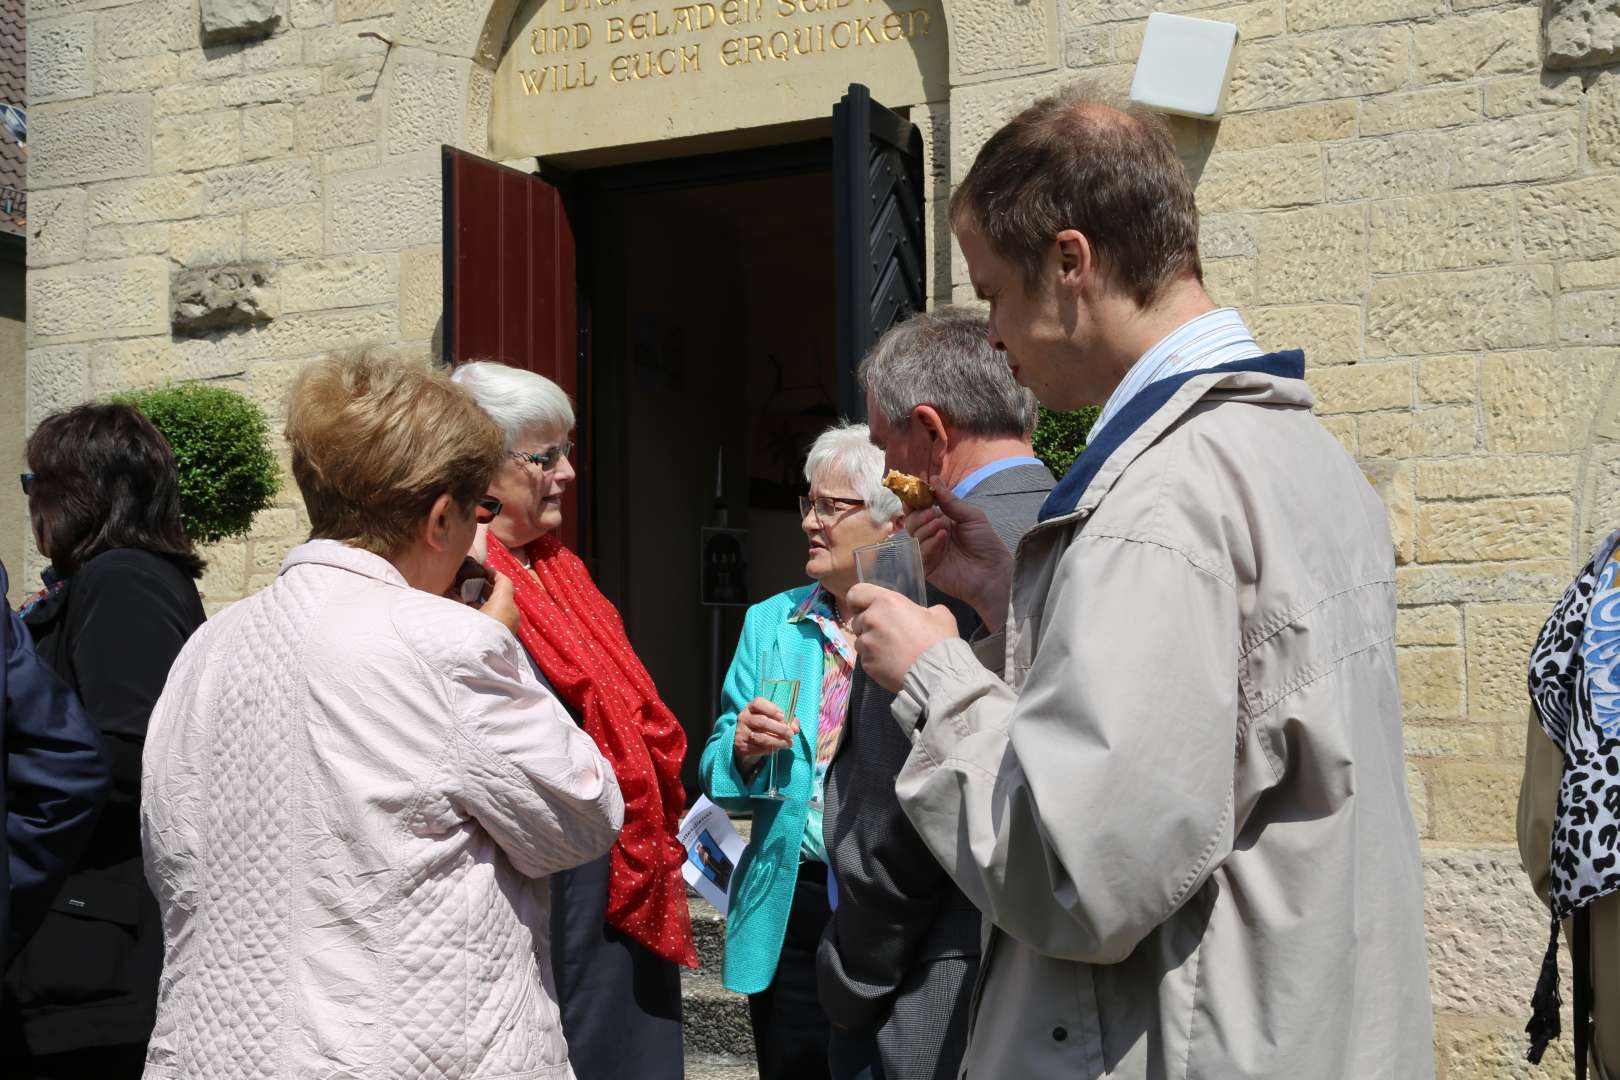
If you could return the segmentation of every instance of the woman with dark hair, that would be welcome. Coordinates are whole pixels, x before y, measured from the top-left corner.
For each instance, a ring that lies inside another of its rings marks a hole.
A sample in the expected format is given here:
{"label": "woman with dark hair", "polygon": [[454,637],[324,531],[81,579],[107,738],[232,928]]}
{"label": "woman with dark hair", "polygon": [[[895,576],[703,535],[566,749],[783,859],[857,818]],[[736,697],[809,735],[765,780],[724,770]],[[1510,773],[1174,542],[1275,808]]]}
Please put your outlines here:
{"label": "woman with dark hair", "polygon": [[0,1029],[0,1069],[7,1077],[140,1077],[154,1018],[163,945],[158,909],[143,877],[138,811],[143,748],[149,716],[181,647],[206,618],[195,583],[204,566],[182,526],[176,464],[167,441],[139,411],[127,405],[84,405],[46,417],[26,443],[29,472],[22,477],[36,543],[50,562],[45,591],[21,613],[42,659],[77,695],[100,733],[112,778],[107,799],[88,846],[57,895],[43,924],[6,971],[4,1022]]}

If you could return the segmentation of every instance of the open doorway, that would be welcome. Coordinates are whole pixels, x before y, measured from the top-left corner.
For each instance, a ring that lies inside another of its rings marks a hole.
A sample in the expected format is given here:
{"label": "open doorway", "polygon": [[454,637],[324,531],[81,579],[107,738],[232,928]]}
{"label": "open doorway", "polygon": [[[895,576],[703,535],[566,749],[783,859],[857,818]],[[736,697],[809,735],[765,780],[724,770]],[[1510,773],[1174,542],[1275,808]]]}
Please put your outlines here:
{"label": "open doorway", "polygon": [[822,141],[779,152],[686,163],[677,179],[635,170],[576,177],[580,290],[590,309],[590,380],[585,394],[592,466],[588,498],[592,560],[600,585],[623,613],[630,637],[664,698],[689,732],[688,782],[695,780],[695,761],[712,722],[712,665],[728,666],[741,628],[744,607],[706,607],[701,587],[702,529],[716,524],[743,531],[747,603],[804,583],[805,542],[797,511],[805,450],[838,415],[839,375],[835,343],[833,219],[830,146]]}

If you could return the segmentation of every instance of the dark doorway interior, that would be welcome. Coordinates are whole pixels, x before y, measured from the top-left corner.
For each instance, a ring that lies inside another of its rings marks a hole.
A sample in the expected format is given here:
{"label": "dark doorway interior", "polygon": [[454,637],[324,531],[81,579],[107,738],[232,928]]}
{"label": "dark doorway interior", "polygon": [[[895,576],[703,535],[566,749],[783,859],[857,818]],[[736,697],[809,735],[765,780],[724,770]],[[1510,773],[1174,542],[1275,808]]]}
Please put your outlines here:
{"label": "dark doorway interior", "polygon": [[[711,725],[711,613],[700,597],[700,529],[717,523],[717,463],[727,526],[747,530],[750,602],[803,583],[804,542],[796,507],[807,444],[836,418],[839,373],[835,357],[833,214],[830,147],[825,142],[680,166],[664,165],[571,177],[580,266],[579,284],[590,325],[582,430],[591,441],[587,547],[598,581],[623,612],[631,641],[688,734],[687,787],[695,792],[695,764]],[[722,673],[730,661],[742,623],[743,608],[722,610],[718,655]]]}

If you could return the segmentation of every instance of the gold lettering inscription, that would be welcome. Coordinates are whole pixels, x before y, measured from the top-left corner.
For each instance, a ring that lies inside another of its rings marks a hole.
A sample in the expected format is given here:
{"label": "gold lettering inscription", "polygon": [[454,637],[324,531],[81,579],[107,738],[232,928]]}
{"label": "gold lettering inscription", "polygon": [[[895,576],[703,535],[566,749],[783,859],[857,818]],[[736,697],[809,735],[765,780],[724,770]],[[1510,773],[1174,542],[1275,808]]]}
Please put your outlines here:
{"label": "gold lettering inscription", "polygon": [[588,61],[581,60],[570,64],[555,64],[536,69],[518,70],[519,77],[526,96],[549,92],[558,93],[595,85],[597,78],[588,74]]}
{"label": "gold lettering inscription", "polygon": [[592,32],[589,24],[581,22],[569,25],[537,28],[531,32],[530,43],[531,52],[536,55],[544,55],[572,49],[583,49],[591,43]]}

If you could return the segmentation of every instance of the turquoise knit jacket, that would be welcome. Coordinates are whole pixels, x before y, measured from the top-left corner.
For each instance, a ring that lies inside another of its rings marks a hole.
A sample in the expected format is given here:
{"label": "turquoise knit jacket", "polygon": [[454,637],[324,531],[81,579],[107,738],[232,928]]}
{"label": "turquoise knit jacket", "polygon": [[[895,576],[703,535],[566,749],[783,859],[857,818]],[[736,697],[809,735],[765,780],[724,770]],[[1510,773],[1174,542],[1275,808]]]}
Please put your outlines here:
{"label": "turquoise knit jacket", "polygon": [[[722,984],[739,993],[756,993],[771,985],[785,935],[813,783],[813,770],[823,668],[823,637],[812,619],[789,624],[788,618],[815,588],[812,584],[778,594],[748,608],[737,650],[722,687],[722,711],[703,750],[699,765],[700,785],[711,800],[728,809],[753,809],[752,838],[734,878],[727,921]],[[804,737],[794,739],[791,768],[783,775],[788,756],[779,758],[777,779],[789,800],[749,799],[749,791],[761,789],[762,769],[750,786],[736,769],[733,747],[738,713],[758,695],[759,658],[775,644],[788,677],[799,678],[800,688],[794,712]]]}

